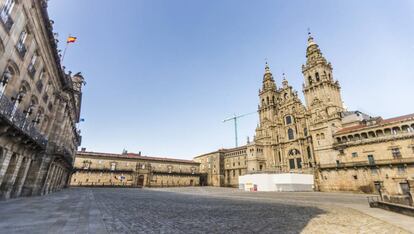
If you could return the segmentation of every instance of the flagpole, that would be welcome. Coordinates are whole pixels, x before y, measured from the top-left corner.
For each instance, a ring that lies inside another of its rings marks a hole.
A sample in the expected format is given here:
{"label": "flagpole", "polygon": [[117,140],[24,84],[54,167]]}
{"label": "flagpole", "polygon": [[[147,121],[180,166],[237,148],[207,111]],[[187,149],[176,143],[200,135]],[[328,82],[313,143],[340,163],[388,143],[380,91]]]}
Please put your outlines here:
{"label": "flagpole", "polygon": [[67,42],[63,53],[62,55],[61,62],[62,63],[64,59],[66,53],[67,47],[68,49],[69,42]]}

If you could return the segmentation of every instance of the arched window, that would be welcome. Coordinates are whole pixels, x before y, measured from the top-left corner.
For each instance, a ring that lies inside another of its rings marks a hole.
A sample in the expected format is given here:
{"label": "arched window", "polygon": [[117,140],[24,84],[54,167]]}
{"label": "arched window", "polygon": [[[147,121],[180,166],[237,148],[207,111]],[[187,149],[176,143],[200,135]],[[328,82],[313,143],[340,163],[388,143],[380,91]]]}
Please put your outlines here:
{"label": "arched window", "polygon": [[284,95],[284,99],[288,99],[288,93],[285,93]]}
{"label": "arched window", "polygon": [[294,139],[294,133],[293,129],[289,128],[288,131],[288,139],[290,140]]}
{"label": "arched window", "polygon": [[310,76],[308,76],[308,79],[309,85],[312,85],[312,77]]}
{"label": "arched window", "polygon": [[292,122],[292,116],[289,115],[285,117],[285,121],[286,125],[292,124],[293,120]]}
{"label": "arched window", "polygon": [[273,104],[275,104],[275,97],[273,95],[272,98]]}
{"label": "arched window", "polygon": [[269,97],[266,97],[267,101],[268,106],[269,104]]}
{"label": "arched window", "polygon": [[320,80],[319,74],[317,71],[315,74],[316,82],[319,82]]}
{"label": "arched window", "polygon": [[308,136],[308,132],[307,128],[304,128],[304,136]]}
{"label": "arched window", "polygon": [[265,100],[263,98],[262,100],[262,105],[266,104],[265,103]]}
{"label": "arched window", "polygon": [[312,156],[311,150],[309,145],[307,148],[307,154],[309,160],[310,158],[311,160]]}

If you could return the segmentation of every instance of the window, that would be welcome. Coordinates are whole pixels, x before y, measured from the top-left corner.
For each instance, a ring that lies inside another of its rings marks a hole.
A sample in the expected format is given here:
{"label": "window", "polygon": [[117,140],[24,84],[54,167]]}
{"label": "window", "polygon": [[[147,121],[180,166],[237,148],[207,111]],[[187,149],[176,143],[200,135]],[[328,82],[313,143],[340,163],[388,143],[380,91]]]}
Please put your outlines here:
{"label": "window", "polygon": [[320,80],[319,74],[317,71],[315,74],[316,81],[319,82]]}
{"label": "window", "polygon": [[26,51],[25,42],[27,37],[27,33],[26,30],[24,30],[20,33],[17,44],[16,45],[17,50],[21,58],[25,58],[24,57],[26,53]]}
{"label": "window", "polygon": [[294,138],[294,134],[293,129],[289,128],[288,131],[288,138],[289,140],[293,140]]}
{"label": "window", "polygon": [[296,160],[297,168],[300,169],[302,168],[302,162],[301,158],[297,158]]}
{"label": "window", "polygon": [[355,157],[353,158],[358,157],[358,153],[357,152],[353,152],[352,155],[352,157]]}
{"label": "window", "polygon": [[34,79],[35,72],[36,74],[36,69],[35,67],[37,59],[37,57],[38,57],[36,53],[34,53],[30,61],[30,63],[28,67],[28,73],[32,79],[33,77]]}
{"label": "window", "polygon": [[399,173],[405,173],[405,166],[403,165],[399,165],[397,166],[398,172]]}
{"label": "window", "polygon": [[401,158],[401,153],[399,149],[400,148],[393,148],[391,149],[393,158],[396,159]]}
{"label": "window", "polygon": [[295,169],[295,163],[294,159],[289,159],[289,163],[290,169]]}
{"label": "window", "polygon": [[7,30],[10,30],[12,25],[13,25],[13,21],[10,16],[11,13],[15,4],[15,1],[13,0],[6,0],[2,8],[1,9],[0,14],[0,18],[3,23],[6,27]]}
{"label": "window", "polygon": [[308,132],[307,128],[304,128],[304,136],[308,136]]}
{"label": "window", "polygon": [[312,85],[312,77],[310,75],[308,78],[309,85]]}
{"label": "window", "polygon": [[288,125],[292,123],[292,117],[291,116],[287,116],[286,115],[285,120],[286,125]]}
{"label": "window", "polygon": [[233,171],[233,176],[235,176],[235,170],[231,170]]}
{"label": "window", "polygon": [[243,174],[242,173],[242,170],[240,168],[239,170],[239,175]]}
{"label": "window", "polygon": [[409,195],[410,193],[410,191],[408,183],[400,183],[400,185],[401,191],[403,195]]}
{"label": "window", "polygon": [[370,165],[375,165],[375,162],[374,157],[375,156],[371,155],[366,156],[368,157],[368,161]]}
{"label": "window", "polygon": [[117,170],[116,169],[116,163],[114,162],[111,163],[111,169],[110,167],[111,171]]}
{"label": "window", "polygon": [[260,165],[259,168],[260,172],[263,168],[263,165]]}
{"label": "window", "polygon": [[307,149],[308,159],[311,159],[312,157],[310,146],[308,146]]}

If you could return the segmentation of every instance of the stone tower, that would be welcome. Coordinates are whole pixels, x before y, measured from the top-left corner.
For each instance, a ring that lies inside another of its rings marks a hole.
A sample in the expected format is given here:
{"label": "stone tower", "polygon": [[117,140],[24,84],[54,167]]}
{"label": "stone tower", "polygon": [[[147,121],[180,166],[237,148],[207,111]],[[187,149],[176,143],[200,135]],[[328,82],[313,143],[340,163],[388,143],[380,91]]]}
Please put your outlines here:
{"label": "stone tower", "polygon": [[308,44],[306,54],[306,64],[302,66],[302,72],[305,80],[303,90],[305,97],[306,105],[308,109],[311,109],[313,105],[320,103],[327,107],[335,107],[334,109],[337,111],[342,111],[343,107],[340,91],[340,86],[338,82],[333,79],[332,68],[331,63],[326,60],[320,50],[318,45],[314,41],[313,37],[309,34],[308,40]]}
{"label": "stone tower", "polygon": [[262,88],[259,92],[260,103],[259,106],[259,112],[260,122],[262,123],[267,121],[272,121],[273,117],[276,113],[277,88],[268,64],[266,61],[265,72],[263,76],[263,81]]}
{"label": "stone tower", "polygon": [[308,44],[306,52],[306,64],[302,66],[302,71],[304,78],[303,91],[305,98],[307,110],[309,129],[312,136],[313,145],[315,153],[315,159],[321,163],[334,163],[338,157],[332,147],[334,142],[333,135],[341,126],[341,114],[344,110],[340,90],[339,82],[333,79],[332,66],[325,58],[321,52],[318,45],[314,41],[313,37],[309,34],[308,40]]}

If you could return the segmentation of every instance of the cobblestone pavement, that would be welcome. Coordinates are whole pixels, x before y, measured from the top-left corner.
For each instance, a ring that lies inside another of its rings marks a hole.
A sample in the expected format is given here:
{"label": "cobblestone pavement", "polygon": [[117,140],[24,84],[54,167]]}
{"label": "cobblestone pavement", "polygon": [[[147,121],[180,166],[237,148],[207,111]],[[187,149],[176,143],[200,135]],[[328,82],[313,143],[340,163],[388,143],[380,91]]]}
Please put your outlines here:
{"label": "cobblestone pavement", "polygon": [[[346,195],[348,194],[329,195],[328,203],[307,202],[309,196],[324,200],[316,193],[285,193],[245,193],[232,189],[196,187],[192,188],[138,189],[106,188],[74,188],[41,197],[24,198],[0,202],[0,233],[302,233],[406,233],[404,230],[385,222],[350,208],[335,206],[336,202],[362,202],[362,196]],[[272,199],[279,196],[283,198]]]}

